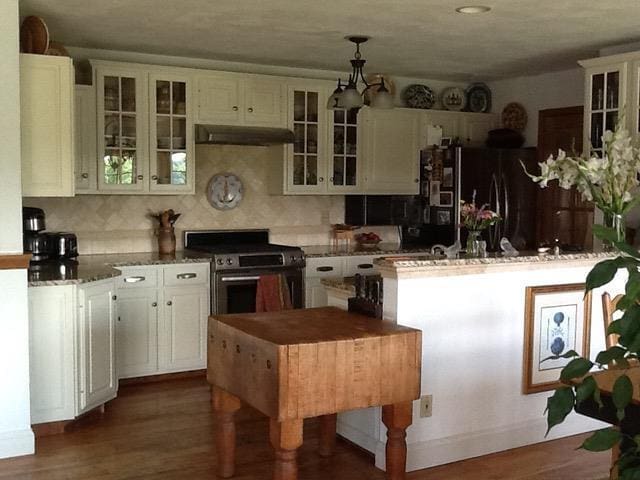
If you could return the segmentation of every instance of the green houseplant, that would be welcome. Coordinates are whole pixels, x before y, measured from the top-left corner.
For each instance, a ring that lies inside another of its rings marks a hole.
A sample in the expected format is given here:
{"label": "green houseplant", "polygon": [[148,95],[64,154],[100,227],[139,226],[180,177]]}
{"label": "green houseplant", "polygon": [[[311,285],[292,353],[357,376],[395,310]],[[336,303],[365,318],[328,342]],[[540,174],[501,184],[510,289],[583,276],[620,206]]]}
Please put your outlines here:
{"label": "green houseplant", "polygon": [[[631,363],[636,361],[640,355],[640,252],[625,242],[624,227],[624,215],[640,201],[640,195],[636,193],[640,171],[640,150],[632,144],[632,139],[619,120],[615,131],[606,131],[603,137],[603,156],[580,157],[567,155],[561,150],[555,159],[552,155],[546,162],[540,163],[541,172],[539,176],[529,175],[544,188],[549,181],[557,180],[562,188],[576,187],[585,199],[593,201],[604,214],[605,226],[594,225],[594,234],[608,244],[613,257],[596,264],[586,277],[586,291],[606,285],[615,277],[619,270],[626,270],[628,275],[624,295],[617,304],[617,308],[622,314],[621,318],[612,322],[607,333],[620,335],[618,345],[598,353],[594,362],[571,351],[552,358],[570,359],[569,363],[562,369],[560,379],[567,385],[558,388],[548,400],[546,410],[548,431],[565,420],[568,414],[587,400],[594,400],[602,409],[603,403],[591,370],[595,366],[602,370],[613,368],[622,369],[614,384],[611,398],[616,410],[616,417],[621,421],[638,385],[634,385],[627,373]],[[594,432],[580,447],[592,451],[601,451],[609,449],[618,444],[625,446],[618,460],[619,479],[624,480],[640,479],[640,435],[632,438],[623,434],[617,428],[609,427]]]}

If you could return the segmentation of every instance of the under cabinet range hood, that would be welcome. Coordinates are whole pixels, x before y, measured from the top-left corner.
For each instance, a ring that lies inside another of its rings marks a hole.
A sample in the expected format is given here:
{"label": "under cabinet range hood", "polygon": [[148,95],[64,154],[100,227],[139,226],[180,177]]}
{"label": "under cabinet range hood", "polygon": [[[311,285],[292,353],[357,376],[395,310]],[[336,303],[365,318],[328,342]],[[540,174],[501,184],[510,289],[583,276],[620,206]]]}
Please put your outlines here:
{"label": "under cabinet range hood", "polygon": [[250,127],[242,126],[219,125],[196,125],[196,144],[213,144],[244,145],[263,146],[294,143],[294,135],[292,131],[284,128]]}

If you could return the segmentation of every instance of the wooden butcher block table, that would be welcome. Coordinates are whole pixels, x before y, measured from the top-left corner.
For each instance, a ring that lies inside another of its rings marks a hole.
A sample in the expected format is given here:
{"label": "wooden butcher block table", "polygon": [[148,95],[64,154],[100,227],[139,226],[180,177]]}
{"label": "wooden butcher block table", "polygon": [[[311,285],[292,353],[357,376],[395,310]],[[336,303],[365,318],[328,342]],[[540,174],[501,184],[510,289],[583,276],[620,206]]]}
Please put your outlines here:
{"label": "wooden butcher block table", "polygon": [[218,476],[226,478],[233,476],[235,459],[235,428],[233,416],[243,401],[270,417],[270,441],[275,450],[274,480],[297,480],[296,450],[303,442],[303,419],[320,416],[320,455],[327,456],[331,454],[335,440],[336,412],[382,405],[382,420],[387,427],[386,466],[388,479],[397,480],[405,478],[406,451],[405,430],[412,422],[412,401],[420,396],[421,331],[330,307],[268,313],[213,316],[209,319],[207,379],[212,386],[212,399],[216,417],[216,440],[218,459]]}

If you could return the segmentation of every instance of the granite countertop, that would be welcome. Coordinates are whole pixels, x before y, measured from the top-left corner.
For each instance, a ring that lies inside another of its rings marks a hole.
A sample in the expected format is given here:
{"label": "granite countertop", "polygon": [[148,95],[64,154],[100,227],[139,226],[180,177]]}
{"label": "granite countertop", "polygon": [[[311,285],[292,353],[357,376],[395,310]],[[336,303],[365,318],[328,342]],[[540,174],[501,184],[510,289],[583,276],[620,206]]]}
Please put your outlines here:
{"label": "granite countertop", "polygon": [[504,256],[499,253],[493,253],[481,258],[462,255],[458,258],[449,259],[445,257],[423,256],[401,259],[385,258],[374,260],[383,277],[399,278],[405,277],[440,276],[482,273],[492,270],[501,269],[517,269],[558,268],[594,264],[603,259],[614,256],[614,254],[605,252],[571,252],[556,254],[539,254],[534,251],[523,251],[517,256]]}
{"label": "granite countertop", "polygon": [[121,254],[89,255],[80,255],[74,260],[56,260],[30,264],[28,272],[29,287],[82,284],[119,276],[122,272],[116,267],[155,265],[210,262],[211,255],[200,252],[187,252],[181,251],[169,256],[160,255],[156,252]]}
{"label": "granite countertop", "polygon": [[430,248],[424,247],[412,247],[408,246],[404,247],[393,243],[381,243],[374,247],[370,248],[360,247],[356,242],[348,246],[343,243],[338,246],[330,245],[321,245],[303,246],[302,248],[307,258],[337,256],[353,256],[399,254],[408,253],[430,253]]}

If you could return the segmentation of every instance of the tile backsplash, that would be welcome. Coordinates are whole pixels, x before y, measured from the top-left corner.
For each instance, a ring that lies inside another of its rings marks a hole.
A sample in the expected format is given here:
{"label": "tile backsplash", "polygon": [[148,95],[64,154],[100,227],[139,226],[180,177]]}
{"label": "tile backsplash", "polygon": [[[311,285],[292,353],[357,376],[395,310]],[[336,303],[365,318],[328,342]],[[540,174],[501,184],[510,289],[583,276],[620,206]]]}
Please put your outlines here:
{"label": "tile backsplash", "polygon": [[[273,156],[282,154],[279,147],[215,146],[197,145],[196,150],[196,195],[79,195],[69,198],[24,198],[24,205],[43,208],[46,214],[46,225],[48,231],[71,231],[77,233],[80,254],[142,252],[158,250],[154,231],[157,222],[148,214],[170,208],[182,214],[176,224],[177,249],[182,249],[182,229],[217,229],[270,228],[272,242],[302,245],[325,244],[330,242],[330,224],[344,222],[344,196],[292,196],[272,195],[268,193],[269,171],[274,165]],[[206,199],[206,188],[211,177],[218,172],[230,172],[240,176],[244,185],[244,199],[237,208],[229,211],[220,211],[213,208]]]}

